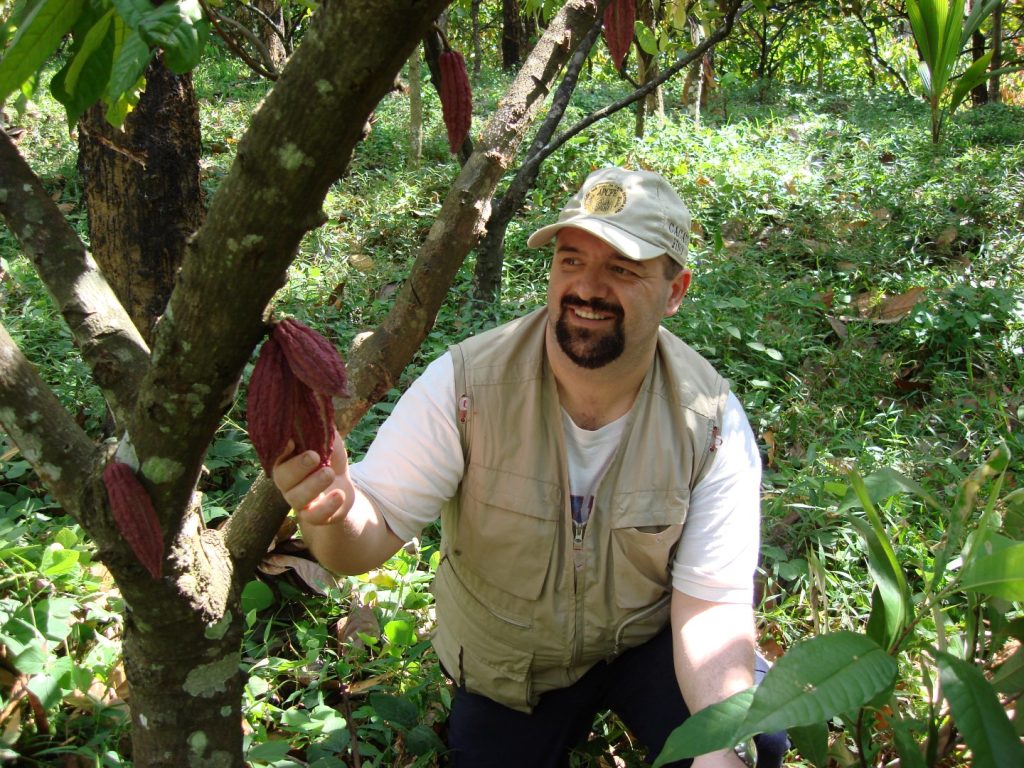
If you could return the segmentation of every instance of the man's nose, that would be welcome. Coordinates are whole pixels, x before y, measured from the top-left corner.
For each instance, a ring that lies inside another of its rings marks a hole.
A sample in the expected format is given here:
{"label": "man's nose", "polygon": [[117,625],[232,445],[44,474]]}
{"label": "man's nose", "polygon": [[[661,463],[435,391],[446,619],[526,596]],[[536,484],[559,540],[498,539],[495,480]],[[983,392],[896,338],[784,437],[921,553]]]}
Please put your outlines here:
{"label": "man's nose", "polygon": [[604,298],[607,294],[607,284],[599,270],[595,269],[585,269],[578,277],[577,282],[575,287],[577,295],[584,300],[589,300],[593,298]]}

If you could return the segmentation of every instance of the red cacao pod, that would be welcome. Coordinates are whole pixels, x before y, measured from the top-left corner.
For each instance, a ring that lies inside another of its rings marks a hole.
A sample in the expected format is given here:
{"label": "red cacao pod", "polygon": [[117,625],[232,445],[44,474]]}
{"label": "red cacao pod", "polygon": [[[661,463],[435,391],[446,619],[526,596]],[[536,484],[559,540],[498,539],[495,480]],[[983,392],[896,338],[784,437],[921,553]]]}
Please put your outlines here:
{"label": "red cacao pod", "polygon": [[162,531],[152,501],[131,467],[127,464],[115,460],[108,464],[103,473],[103,479],[116,525],[138,560],[155,580],[162,576],[164,548]]}
{"label": "red cacao pod", "polygon": [[288,319],[277,324],[264,344],[250,379],[247,410],[248,430],[254,448],[266,473],[270,475],[274,464],[282,455],[292,440],[296,451],[315,450],[320,458],[321,467],[329,464],[335,436],[333,395],[348,396],[347,376],[343,361],[335,348],[322,336],[299,322]]}
{"label": "red cacao pod", "polygon": [[334,396],[348,396],[347,372],[344,363],[335,347],[326,338],[307,326],[293,319],[285,319],[275,325],[271,335],[280,345],[293,374],[313,391]]}
{"label": "red cacao pod", "polygon": [[264,344],[253,370],[249,385],[247,405],[247,419],[249,436],[265,472],[269,475],[275,462],[283,453],[292,437],[294,416],[293,374],[281,346],[272,335]]}
{"label": "red cacao pod", "polygon": [[315,450],[320,458],[319,467],[329,465],[335,435],[333,402],[330,395],[315,392],[307,387],[296,377],[293,381],[293,410],[294,416],[292,436],[298,451]]}
{"label": "red cacao pod", "polygon": [[605,9],[603,20],[603,35],[613,64],[618,71],[622,71],[625,58],[633,39],[636,16],[636,7],[635,0],[613,0]]}
{"label": "red cacao pod", "polygon": [[470,130],[472,115],[472,93],[464,59],[460,52],[453,50],[447,50],[439,55],[440,84],[439,95],[451,153],[456,153],[462,145]]}

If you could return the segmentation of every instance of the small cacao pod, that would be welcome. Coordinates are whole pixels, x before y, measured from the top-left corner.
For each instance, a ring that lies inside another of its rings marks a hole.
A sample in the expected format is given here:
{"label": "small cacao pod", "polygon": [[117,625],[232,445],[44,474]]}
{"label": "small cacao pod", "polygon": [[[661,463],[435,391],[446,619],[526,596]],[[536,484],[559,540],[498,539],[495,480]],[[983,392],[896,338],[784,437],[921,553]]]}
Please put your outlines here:
{"label": "small cacao pod", "polygon": [[264,344],[253,370],[249,385],[247,407],[248,433],[265,472],[269,475],[275,462],[283,453],[292,437],[294,416],[293,374],[281,346],[272,334]]}
{"label": "small cacao pod", "polygon": [[440,84],[439,94],[442,108],[442,113],[447,132],[450,151],[455,154],[462,145],[470,130],[472,115],[472,93],[463,56],[457,51],[448,49],[439,55]]}
{"label": "small cacao pod", "polygon": [[621,73],[625,58],[633,39],[636,16],[636,7],[635,0],[613,0],[605,9],[603,20],[603,35],[614,67]]}
{"label": "small cacao pod", "polygon": [[109,463],[104,470],[103,477],[116,526],[139,561],[155,580],[162,576],[164,547],[162,531],[152,502],[132,468],[127,464],[116,460]]}
{"label": "small cacao pod", "polygon": [[279,343],[293,374],[312,390],[321,393],[336,396],[348,396],[348,386],[346,368],[336,348],[326,338],[307,326],[292,319],[285,319],[275,325],[270,336]]}

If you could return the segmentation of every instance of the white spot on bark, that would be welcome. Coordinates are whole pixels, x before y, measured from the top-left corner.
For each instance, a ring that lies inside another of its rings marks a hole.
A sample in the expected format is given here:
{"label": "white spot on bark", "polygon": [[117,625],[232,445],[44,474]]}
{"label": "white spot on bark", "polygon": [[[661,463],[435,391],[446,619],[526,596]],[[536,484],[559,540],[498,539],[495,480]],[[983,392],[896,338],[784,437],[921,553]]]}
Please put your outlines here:
{"label": "white spot on bark", "polygon": [[277,153],[281,164],[286,170],[291,172],[299,170],[303,165],[307,164],[312,165],[310,160],[299,148],[296,144],[290,142],[279,148]]}
{"label": "white spot on bark", "polygon": [[208,698],[225,691],[227,682],[238,673],[240,661],[240,651],[229,654],[217,661],[195,667],[187,676],[182,689],[191,696]]}
{"label": "white spot on bark", "polygon": [[184,473],[184,466],[178,462],[162,457],[151,457],[143,463],[142,469],[143,475],[155,484],[162,484],[174,481]]}
{"label": "white spot on bark", "polygon": [[207,639],[213,639],[217,640],[222,639],[230,627],[232,619],[232,615],[228,613],[219,620],[219,621],[207,624],[204,634]]}

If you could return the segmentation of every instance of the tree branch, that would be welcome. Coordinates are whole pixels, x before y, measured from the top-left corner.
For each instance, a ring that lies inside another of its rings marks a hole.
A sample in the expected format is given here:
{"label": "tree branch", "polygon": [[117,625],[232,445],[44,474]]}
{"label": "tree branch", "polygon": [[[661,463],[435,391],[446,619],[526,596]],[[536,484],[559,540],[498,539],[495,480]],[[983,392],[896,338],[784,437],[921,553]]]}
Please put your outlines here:
{"label": "tree branch", "polygon": [[92,537],[95,528],[88,516],[95,511],[83,499],[85,489],[90,487],[102,462],[102,454],[60,402],[32,364],[24,355],[4,327],[0,324],[0,422],[23,456],[34,468],[39,477],[65,510],[79,521]]}
{"label": "tree branch", "polygon": [[149,349],[91,256],[7,135],[0,131],[0,212],[30,258],[74,336],[84,358],[119,423],[123,423],[128,409],[132,407],[143,375],[149,365]]}
{"label": "tree branch", "polygon": [[747,6],[741,8],[742,0],[733,0],[726,12],[725,23],[699,45],[688,53],[679,57],[676,62],[650,81],[627,96],[614,103],[595,111],[547,144],[538,156],[540,162],[591,125],[643,98],[694,61],[702,57],[705,53],[730,34],[738,14],[746,10]]}
{"label": "tree branch", "polygon": [[475,149],[450,190],[407,279],[397,295],[394,306],[380,327],[353,349],[349,357],[349,374],[356,396],[340,404],[335,419],[341,433],[346,435],[373,403],[377,402],[391,387],[429,331],[454,276],[465,257],[479,239],[490,202],[501,177],[513,161],[527,129],[540,110],[551,87],[568,58],[609,0],[569,0],[551,21],[476,142]]}
{"label": "tree branch", "polygon": [[304,234],[324,221],[321,205],[332,183],[343,174],[370,112],[392,87],[395,76],[444,4],[443,0],[399,0],[389,3],[353,0],[346,3],[322,3],[304,39],[261,106],[239,144],[238,155],[214,197],[205,222],[190,244],[165,314],[154,330],[152,364],[146,375],[126,435],[137,453],[159,514],[182,514],[201,470],[201,458],[230,403],[244,367],[266,329],[264,314],[275,292],[282,286]]}

